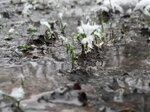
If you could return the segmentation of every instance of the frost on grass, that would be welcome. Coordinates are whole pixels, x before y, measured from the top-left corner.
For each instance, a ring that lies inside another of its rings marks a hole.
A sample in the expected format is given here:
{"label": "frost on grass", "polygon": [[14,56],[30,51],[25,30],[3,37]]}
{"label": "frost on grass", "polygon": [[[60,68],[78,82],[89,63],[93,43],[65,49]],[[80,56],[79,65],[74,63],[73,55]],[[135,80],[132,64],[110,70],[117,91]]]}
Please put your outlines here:
{"label": "frost on grass", "polygon": [[101,30],[101,26],[99,25],[90,25],[90,23],[85,24],[83,23],[82,22],[81,26],[77,27],[77,29],[79,33],[87,35],[86,36],[86,38],[83,38],[81,42],[83,44],[88,44],[88,48],[91,49],[93,48],[93,44],[92,44],[94,40],[93,34],[97,35],[97,36],[101,37],[101,33],[100,35]]}
{"label": "frost on grass", "polygon": [[146,15],[150,16],[149,10],[150,8],[150,0],[123,0],[125,1],[121,0],[97,0],[97,3],[101,3],[102,5],[100,6],[100,10],[105,11],[109,12],[107,11],[112,10],[113,12],[118,11],[121,13],[131,13],[135,11],[139,10]]}

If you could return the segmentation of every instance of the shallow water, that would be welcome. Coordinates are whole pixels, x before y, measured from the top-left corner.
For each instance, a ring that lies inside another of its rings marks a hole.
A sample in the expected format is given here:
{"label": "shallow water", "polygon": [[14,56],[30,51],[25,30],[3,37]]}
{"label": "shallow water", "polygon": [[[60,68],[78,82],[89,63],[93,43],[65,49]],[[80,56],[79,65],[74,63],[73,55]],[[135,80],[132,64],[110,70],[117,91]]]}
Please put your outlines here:
{"label": "shallow water", "polygon": [[[7,93],[11,93],[12,89],[21,85],[21,79],[24,79],[25,91],[25,99],[21,103],[21,108],[26,112],[46,112],[50,111],[59,112],[119,112],[125,111],[148,112],[150,103],[148,99],[150,98],[149,94],[150,90],[150,46],[147,40],[150,35],[143,35],[142,28],[148,27],[148,23],[143,19],[122,18],[118,15],[114,16],[107,25],[106,31],[108,34],[112,33],[109,27],[110,23],[114,24],[113,29],[120,31],[124,23],[131,29],[127,35],[126,39],[122,39],[115,42],[104,45],[100,52],[91,52],[84,61],[84,66],[81,66],[83,61],[81,61],[81,65],[77,60],[77,68],[71,71],[71,60],[62,44],[61,40],[56,40],[53,44],[45,45],[45,44],[34,50],[29,53],[22,53],[17,50],[17,46],[27,44],[30,40],[31,35],[26,31],[30,24],[38,28],[37,36],[43,34],[46,28],[40,25],[40,20],[43,19],[52,21],[60,19],[58,13],[63,13],[63,22],[67,23],[66,33],[65,36],[70,39],[71,34],[77,32],[76,28],[81,20],[85,21],[86,15],[92,15],[89,8],[98,7],[96,3],[87,1],[83,2],[73,1],[75,2],[58,2],[60,3],[57,7],[53,3],[46,9],[36,9],[38,10],[31,9],[32,14],[28,16],[21,14],[24,4],[10,4],[8,1],[0,0],[0,24],[4,26],[0,30],[0,70],[0,89]],[[82,85],[82,90],[87,94],[88,102],[88,106],[80,107],[81,106],[72,105],[49,103],[38,103],[37,100],[39,96],[55,89],[77,81]],[[21,112],[21,110],[13,110],[12,106],[13,102],[9,102],[9,99],[4,99],[0,97],[0,110],[3,112]],[[8,36],[8,30],[13,27],[17,33],[10,35],[14,38],[10,41],[5,40],[2,38]],[[118,97],[123,100],[123,102],[115,102],[120,100],[114,100],[123,88],[125,96]],[[71,42],[75,45],[75,50],[76,54],[80,54],[81,50],[76,41]],[[112,81],[117,79],[117,83]],[[134,93],[134,89],[136,89],[137,93]],[[123,33],[118,36],[121,38]],[[59,31],[55,30],[59,33],[61,32]],[[136,99],[140,97],[140,99]]]}

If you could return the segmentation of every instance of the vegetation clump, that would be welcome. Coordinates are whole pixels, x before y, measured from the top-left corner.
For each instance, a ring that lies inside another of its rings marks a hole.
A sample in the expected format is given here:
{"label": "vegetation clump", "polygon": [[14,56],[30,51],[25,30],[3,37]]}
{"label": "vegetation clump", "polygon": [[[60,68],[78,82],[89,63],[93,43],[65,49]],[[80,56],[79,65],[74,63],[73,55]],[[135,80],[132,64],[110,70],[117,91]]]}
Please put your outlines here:
{"label": "vegetation clump", "polygon": [[17,47],[20,51],[25,52],[26,52],[33,49],[33,47],[29,45],[22,45]]}

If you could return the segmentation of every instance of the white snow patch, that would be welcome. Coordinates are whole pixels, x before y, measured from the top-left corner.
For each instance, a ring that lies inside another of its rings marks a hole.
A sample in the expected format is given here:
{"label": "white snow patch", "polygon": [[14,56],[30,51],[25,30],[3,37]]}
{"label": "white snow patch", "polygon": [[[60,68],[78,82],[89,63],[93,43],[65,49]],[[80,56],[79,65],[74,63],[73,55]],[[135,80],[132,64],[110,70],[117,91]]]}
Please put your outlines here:
{"label": "white snow patch", "polygon": [[10,96],[11,96],[18,99],[23,99],[25,94],[24,89],[21,87],[17,88],[14,88],[11,93]]}
{"label": "white snow patch", "polygon": [[141,10],[145,10],[143,9],[148,5],[150,5],[150,0],[141,0],[141,1],[137,3],[135,9],[133,10],[139,10],[137,9]]}
{"label": "white snow patch", "polygon": [[100,36],[101,26],[97,25],[90,25],[89,23],[85,24],[82,23],[82,25],[78,27],[77,28],[78,32],[81,33],[85,33],[86,34],[86,38],[83,38],[81,42],[83,44],[88,44],[88,48],[91,48],[89,49],[93,48],[92,41],[93,43],[94,39],[93,35],[90,34],[95,30],[98,30],[93,33],[97,35],[100,37],[101,35]]}
{"label": "white snow patch", "polygon": [[12,28],[10,29],[9,30],[9,31],[7,32],[12,33],[16,30]]}
{"label": "white snow patch", "polygon": [[150,8],[150,0],[142,0],[138,3],[137,4],[134,10],[134,11],[138,10],[143,12],[145,15],[150,16],[150,10],[149,12]]}
{"label": "white snow patch", "polygon": [[143,11],[144,14],[148,16],[150,16],[150,4],[148,5],[147,5]]}
{"label": "white snow patch", "polygon": [[67,110],[63,110],[60,112],[77,112],[74,110],[69,109]]}
{"label": "white snow patch", "polygon": [[0,95],[4,94],[4,92],[0,90]]}
{"label": "white snow patch", "polygon": [[67,45],[68,41],[67,37],[61,36],[60,34],[59,39],[60,39],[65,43],[66,43]]}
{"label": "white snow patch", "polygon": [[58,13],[58,15],[60,18],[61,20],[63,17],[63,13],[59,12],[61,13]]}
{"label": "white snow patch", "polygon": [[84,33],[88,36],[92,34],[91,33],[95,30],[99,29],[100,31],[101,27],[102,26],[96,25],[90,25],[90,23],[84,24],[83,22],[82,25],[78,27],[77,28],[77,29],[79,33]]}
{"label": "white snow patch", "polygon": [[93,48],[93,47],[92,43],[94,39],[93,38],[92,36],[88,36],[88,37],[83,39],[81,43],[83,44],[87,44],[88,42],[88,48]]}
{"label": "white snow patch", "polygon": [[150,61],[146,62],[146,63],[150,65]]}
{"label": "white snow patch", "polygon": [[31,4],[27,3],[25,3],[24,6],[24,8],[22,12],[24,15],[28,15],[31,14],[31,10],[29,10],[33,8],[33,6]]}
{"label": "white snow patch", "polygon": [[41,20],[40,23],[41,25],[45,25],[46,27],[50,29],[50,25],[47,21],[43,20]]}

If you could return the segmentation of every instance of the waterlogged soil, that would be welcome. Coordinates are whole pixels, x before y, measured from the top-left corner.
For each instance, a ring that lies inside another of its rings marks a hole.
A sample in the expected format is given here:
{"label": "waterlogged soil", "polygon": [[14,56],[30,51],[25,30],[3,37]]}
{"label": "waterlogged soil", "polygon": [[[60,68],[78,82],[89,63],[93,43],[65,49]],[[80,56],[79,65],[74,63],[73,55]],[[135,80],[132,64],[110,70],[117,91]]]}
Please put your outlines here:
{"label": "waterlogged soil", "polygon": [[[109,37],[113,38],[117,31],[117,39],[105,44],[100,48],[96,46],[89,52],[86,54],[81,53],[81,47],[77,40],[71,40],[72,33],[77,33],[77,27],[81,21],[87,22],[85,20],[88,16],[92,18],[96,17],[97,24],[101,23],[99,20],[99,13],[91,11],[93,9],[100,6],[97,4],[87,0],[83,2],[77,1],[64,1],[56,3],[51,3],[48,7],[47,4],[38,3],[39,7],[36,9],[31,9],[29,14],[21,14],[25,3],[15,2],[12,3],[8,0],[0,0],[0,90],[10,94],[13,89],[21,86],[21,81],[23,78],[24,84],[25,98],[20,103],[19,108],[13,100],[0,96],[0,111],[3,112],[149,112],[150,108],[150,32],[148,18],[138,12],[130,15],[109,13],[103,12],[103,17],[105,17],[106,26],[105,31]],[[47,41],[39,39],[47,34],[45,34],[46,27],[40,24],[40,20],[44,19],[51,22],[59,20],[62,13],[62,22],[67,24],[64,34],[56,24],[54,31],[59,35],[64,35],[74,46],[74,51],[77,57],[73,70],[70,56],[66,53],[66,49],[61,40],[54,36],[54,39]],[[31,45],[34,47],[28,51],[20,51],[17,47],[22,45]],[[34,38],[32,40],[33,33],[29,33],[27,30],[31,24],[38,29],[34,34]],[[15,33],[9,34],[10,28],[13,28]],[[4,38],[12,36],[10,40]]]}

